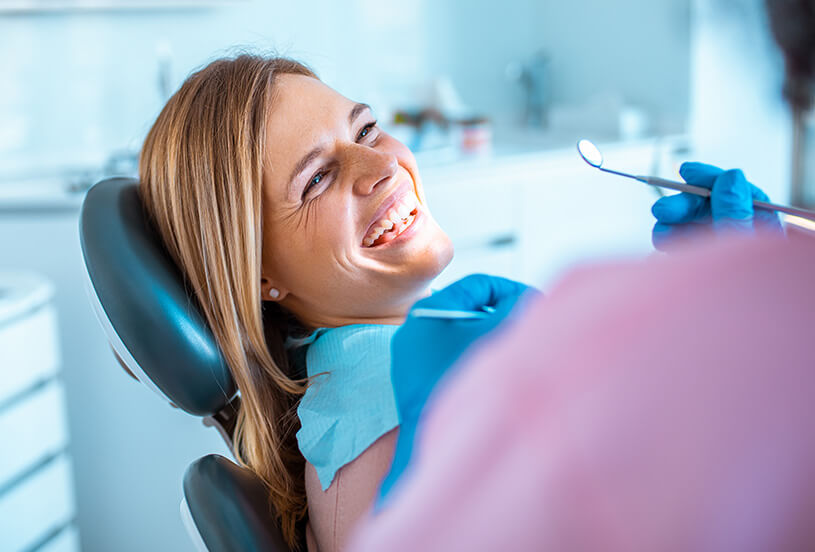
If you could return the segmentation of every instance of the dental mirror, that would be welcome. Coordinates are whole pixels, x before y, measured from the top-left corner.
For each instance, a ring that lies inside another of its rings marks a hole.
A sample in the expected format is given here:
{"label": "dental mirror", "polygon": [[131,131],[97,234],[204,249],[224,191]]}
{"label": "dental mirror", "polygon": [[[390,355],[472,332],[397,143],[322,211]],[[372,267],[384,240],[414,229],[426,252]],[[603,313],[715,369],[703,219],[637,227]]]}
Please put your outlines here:
{"label": "dental mirror", "polygon": [[[711,191],[705,188],[652,176],[640,176],[608,169],[602,167],[603,157],[598,147],[588,139],[581,139],[577,144],[578,152],[585,162],[601,171],[637,180],[649,185],[681,191],[704,197],[710,197]],[[809,210],[761,201],[753,199],[754,208],[777,211],[815,221],[815,212]]]}
{"label": "dental mirror", "polygon": [[590,165],[596,168],[601,168],[603,161],[603,155],[594,143],[586,139],[582,139],[577,144],[578,151],[582,158]]}

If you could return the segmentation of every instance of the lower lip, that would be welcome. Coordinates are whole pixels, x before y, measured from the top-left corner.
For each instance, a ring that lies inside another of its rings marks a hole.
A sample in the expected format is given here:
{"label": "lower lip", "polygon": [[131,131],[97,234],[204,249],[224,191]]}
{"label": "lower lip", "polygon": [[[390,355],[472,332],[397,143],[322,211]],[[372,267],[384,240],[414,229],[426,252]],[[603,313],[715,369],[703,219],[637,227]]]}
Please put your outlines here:
{"label": "lower lip", "polygon": [[387,242],[377,246],[366,248],[367,249],[380,249],[387,248],[397,242],[400,242],[409,239],[416,231],[417,227],[422,220],[424,215],[421,208],[417,208],[413,221],[409,227],[393,239]]}

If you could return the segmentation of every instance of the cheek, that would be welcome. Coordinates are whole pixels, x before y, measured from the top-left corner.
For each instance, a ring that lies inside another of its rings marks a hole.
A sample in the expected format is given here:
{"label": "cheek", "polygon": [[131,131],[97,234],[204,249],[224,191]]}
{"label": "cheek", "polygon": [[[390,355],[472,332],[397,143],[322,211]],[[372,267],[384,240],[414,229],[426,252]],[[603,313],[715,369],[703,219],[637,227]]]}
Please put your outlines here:
{"label": "cheek", "polygon": [[400,165],[407,170],[415,185],[417,196],[422,204],[427,205],[427,201],[424,192],[416,161],[414,156],[410,149],[402,143],[389,135],[385,134],[386,137],[383,142],[383,149],[395,155]]}
{"label": "cheek", "polygon": [[356,239],[356,233],[352,210],[334,197],[329,196],[318,200],[312,207],[305,222],[292,236],[298,250],[298,256],[301,263],[323,271],[333,271],[338,262],[342,262],[346,250],[353,245]]}

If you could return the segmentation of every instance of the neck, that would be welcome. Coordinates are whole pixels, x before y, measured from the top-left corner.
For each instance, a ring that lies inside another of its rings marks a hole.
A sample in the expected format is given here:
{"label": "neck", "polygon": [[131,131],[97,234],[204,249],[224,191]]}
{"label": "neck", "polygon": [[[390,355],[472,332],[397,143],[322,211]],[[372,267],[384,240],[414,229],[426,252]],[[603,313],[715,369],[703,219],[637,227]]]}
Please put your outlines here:
{"label": "neck", "polygon": [[399,325],[404,323],[408,312],[415,302],[430,295],[430,289],[426,288],[421,293],[402,304],[393,305],[379,312],[363,313],[355,315],[334,315],[322,313],[305,313],[303,309],[299,309],[294,305],[286,305],[306,327],[312,329],[337,327],[358,324]]}

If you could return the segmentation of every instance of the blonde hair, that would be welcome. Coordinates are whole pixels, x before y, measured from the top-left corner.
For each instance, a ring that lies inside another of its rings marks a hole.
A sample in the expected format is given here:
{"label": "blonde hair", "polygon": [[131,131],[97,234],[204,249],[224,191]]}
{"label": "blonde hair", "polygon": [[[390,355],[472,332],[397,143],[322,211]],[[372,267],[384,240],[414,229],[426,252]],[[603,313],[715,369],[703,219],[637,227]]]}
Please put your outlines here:
{"label": "blonde hair", "polygon": [[304,382],[291,377],[284,345],[287,327],[284,319],[265,327],[261,297],[262,186],[263,160],[267,146],[266,119],[273,97],[273,83],[277,74],[315,75],[303,65],[285,58],[244,55],[215,61],[190,76],[166,104],[147,136],[140,157],[140,193],[147,211],[198,300],[241,393],[241,404],[234,438],[236,458],[260,476],[270,491],[270,500],[289,546],[298,546],[297,522],[306,516],[304,460],[297,447],[295,433],[299,426],[295,405],[305,389]]}

